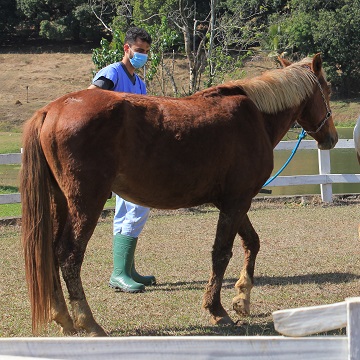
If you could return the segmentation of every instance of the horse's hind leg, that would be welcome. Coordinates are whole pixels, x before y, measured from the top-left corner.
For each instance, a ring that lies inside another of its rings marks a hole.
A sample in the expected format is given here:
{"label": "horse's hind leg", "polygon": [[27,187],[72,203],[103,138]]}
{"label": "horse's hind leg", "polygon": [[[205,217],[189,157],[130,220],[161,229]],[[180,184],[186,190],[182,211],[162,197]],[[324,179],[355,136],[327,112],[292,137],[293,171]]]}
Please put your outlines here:
{"label": "horse's hind leg", "polygon": [[212,272],[208,283],[206,289],[203,300],[203,307],[209,311],[211,316],[210,320],[212,324],[233,324],[233,322],[221,304],[220,295],[222,283],[225,271],[232,256],[232,249],[234,240],[242,215],[236,210],[227,213],[220,211],[215,241],[212,253]]}
{"label": "horse's hind leg", "polygon": [[[62,236],[62,245],[59,249],[59,264],[68,290],[70,302],[72,309],[72,316],[75,328],[84,330],[92,336],[106,336],[106,332],[102,328],[95,320],[93,316],[85,295],[80,276],[81,268],[87,244],[95,228],[102,209],[107,197],[109,191],[105,191],[103,202],[91,203],[92,196],[83,195],[81,199],[77,199],[76,206],[72,203],[69,207],[69,216],[64,230]],[[88,203],[84,204],[85,200]]]}
{"label": "horse's hind leg", "polygon": [[250,295],[253,284],[253,279],[256,257],[260,247],[259,237],[253,227],[247,215],[246,215],[240,226],[238,233],[242,239],[244,251],[244,264],[238,280],[235,285],[238,295],[234,297],[232,302],[233,308],[238,315],[250,315]]}
{"label": "horse's hind leg", "polygon": [[62,234],[65,226],[67,217],[68,215],[66,201],[56,184],[53,184],[54,193],[52,200],[52,209],[54,220],[54,259],[55,266],[54,287],[51,304],[51,319],[61,326],[61,330],[64,335],[71,335],[76,333],[76,330],[74,326],[73,321],[69,313],[61,285],[59,271],[59,264],[58,260],[59,256],[59,246],[61,243]]}
{"label": "horse's hind leg", "polygon": [[[73,321],[69,313],[63,293],[61,285],[59,276],[57,276],[55,281],[54,282],[55,286],[53,296],[53,300],[51,306],[51,317],[57,324],[61,326],[61,332],[65,335],[74,335],[77,331],[74,326]],[[57,275],[59,274],[57,270]]]}

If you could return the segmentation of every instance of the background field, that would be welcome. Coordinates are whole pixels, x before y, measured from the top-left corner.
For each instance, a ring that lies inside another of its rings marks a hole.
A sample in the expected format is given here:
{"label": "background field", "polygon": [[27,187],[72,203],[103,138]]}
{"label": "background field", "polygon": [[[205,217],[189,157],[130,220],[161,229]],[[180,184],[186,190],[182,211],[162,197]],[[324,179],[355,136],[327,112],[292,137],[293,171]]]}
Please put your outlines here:
{"label": "background field", "polygon": [[[62,48],[46,46],[48,47],[24,47],[20,49],[0,49],[0,63],[3,73],[0,91],[0,132],[21,132],[22,123],[31,116],[33,112],[53,100],[67,93],[87,88],[91,82],[95,67],[91,59],[91,49],[84,47],[72,47]],[[334,120],[338,125],[345,126],[354,125],[360,111],[359,99],[346,99],[332,102]],[[267,70],[278,66],[275,59],[257,55],[248,59],[244,65],[244,76],[250,76],[257,75]],[[188,71],[185,59],[180,56],[175,60],[175,79],[178,83],[179,88],[186,87],[188,79]],[[156,79],[149,88],[150,93],[159,93]],[[0,153],[4,150],[0,146]]]}
{"label": "background field", "polygon": [[[235,240],[233,255],[226,273],[222,293],[222,302],[234,321],[239,320],[237,326],[216,327],[209,325],[207,314],[201,310],[202,297],[210,272],[212,247],[218,213],[215,209],[207,207],[171,212],[152,211],[151,216],[140,238],[136,257],[138,272],[156,275],[158,284],[142,294],[114,293],[107,285],[112,268],[111,239],[111,215],[101,220],[88,246],[82,272],[82,278],[88,300],[95,317],[112,336],[159,335],[275,335],[271,314],[275,310],[294,307],[319,305],[342,301],[347,297],[360,295],[360,251],[357,232],[360,199],[353,198],[326,206],[319,204],[316,200],[255,202],[249,215],[261,238],[261,249],[259,253],[255,273],[255,286],[252,293],[252,316],[239,319],[231,308],[231,300],[235,293],[233,286],[238,277],[243,260],[239,237]],[[31,320],[23,269],[23,260],[20,248],[19,228],[15,226],[0,227],[0,336],[31,336]],[[58,327],[53,324],[40,335],[59,336]],[[343,329],[332,333],[345,333]]]}

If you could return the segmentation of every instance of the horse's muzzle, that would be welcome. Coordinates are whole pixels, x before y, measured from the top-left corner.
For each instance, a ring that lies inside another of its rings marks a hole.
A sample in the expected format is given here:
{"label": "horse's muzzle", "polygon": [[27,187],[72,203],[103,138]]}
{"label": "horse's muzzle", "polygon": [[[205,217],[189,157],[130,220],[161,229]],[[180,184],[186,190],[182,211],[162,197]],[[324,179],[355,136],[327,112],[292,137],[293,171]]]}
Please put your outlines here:
{"label": "horse's muzzle", "polygon": [[338,136],[337,132],[333,135],[329,135],[324,141],[318,142],[318,148],[321,150],[329,150],[334,148],[338,141]]}

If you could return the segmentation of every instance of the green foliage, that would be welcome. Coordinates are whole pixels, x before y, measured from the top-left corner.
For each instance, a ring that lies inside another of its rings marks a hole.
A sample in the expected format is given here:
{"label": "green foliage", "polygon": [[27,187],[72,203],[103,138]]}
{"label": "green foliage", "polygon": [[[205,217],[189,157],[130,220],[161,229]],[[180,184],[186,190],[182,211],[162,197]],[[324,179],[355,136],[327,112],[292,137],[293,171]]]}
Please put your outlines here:
{"label": "green foliage", "polygon": [[63,18],[55,22],[56,21],[52,21],[46,20],[41,21],[39,35],[47,39],[54,40],[61,40],[72,37],[71,36],[71,30],[66,24],[66,19]]}
{"label": "green foliage", "polygon": [[20,12],[26,19],[27,26],[35,28],[41,37],[52,40],[60,40],[71,39],[75,40],[84,39],[91,40],[101,38],[103,30],[95,16],[88,2],[83,0],[71,0],[64,2],[60,2],[53,0],[20,0],[18,3],[18,8]]}
{"label": "green foliage", "polygon": [[111,42],[103,38],[100,42],[100,48],[93,49],[92,59],[98,70],[112,63],[117,62],[121,60],[124,54],[123,48],[125,33],[119,30],[115,30],[113,34],[113,38]]}
{"label": "green foliage", "polygon": [[0,3],[0,42],[3,42],[6,38],[8,36],[13,34],[14,28],[17,23],[16,12],[16,1],[14,0],[1,0]]}
{"label": "green foliage", "polygon": [[283,15],[275,14],[270,17],[268,31],[260,42],[264,48],[277,51],[278,53],[282,53],[286,51],[294,52],[301,47],[301,52],[307,54],[312,53],[314,48],[313,30],[314,20],[313,16],[309,13],[305,12],[295,12],[290,15]]}
{"label": "green foliage", "polygon": [[204,83],[205,88],[221,83],[230,78],[235,79],[239,79],[244,76],[243,65],[243,59],[249,55],[249,52],[247,52],[242,55],[235,55],[225,51],[222,46],[218,46],[213,49],[212,53],[211,58],[209,58],[206,65],[204,74],[206,79]]}
{"label": "green foliage", "polygon": [[321,52],[323,56],[324,64],[328,77],[335,89],[346,95],[360,91],[360,84],[358,80],[360,76],[360,28],[358,24],[360,13],[360,0],[325,1],[317,0],[290,0],[289,4],[290,12],[286,14],[276,14],[271,17],[267,35],[262,43],[265,48],[275,50],[279,53],[284,51],[297,58]]}
{"label": "green foliage", "polygon": [[[232,56],[238,57],[239,52],[246,54],[248,49],[255,46],[274,53],[285,53],[296,58],[321,51],[329,79],[341,93],[360,92],[360,53],[360,29],[358,22],[360,11],[360,0],[216,0],[216,33],[210,54],[206,59],[211,83],[221,79],[220,71],[226,74]],[[192,27],[195,19],[199,27],[195,36],[191,30],[190,41],[192,47],[195,42],[195,52],[200,41],[209,28],[210,1],[206,0],[186,1],[185,19],[181,19],[178,0],[96,0],[70,0],[66,1],[48,0],[0,0],[0,42],[8,43],[16,36],[27,38],[29,34],[53,40],[75,40],[100,41],[100,48],[94,50],[93,58],[95,65],[99,68],[111,62],[119,60],[123,54],[121,38],[129,26],[135,25],[144,27],[153,34],[154,42],[152,53],[152,60],[148,65],[147,77],[152,80],[156,73],[156,66],[162,63],[165,53],[174,48],[180,50],[184,42],[183,26]],[[109,34],[111,28],[112,41],[99,40]],[[208,43],[204,45],[203,52],[209,51]],[[94,14],[101,17],[102,23]],[[203,66],[197,71],[204,71]]]}
{"label": "green foliage", "polygon": [[315,42],[323,54],[328,66],[327,73],[330,77],[334,85],[342,89],[342,93],[349,95],[360,90],[360,28],[358,23],[360,16],[360,0],[346,0],[344,6],[333,11],[320,11],[317,29],[314,35]]}
{"label": "green foliage", "polygon": [[[149,61],[146,66],[146,81],[152,81],[155,75],[163,57],[164,52],[169,50],[175,44],[178,39],[178,33],[168,25],[167,19],[163,15],[160,24],[155,23],[151,25],[144,23],[134,24],[142,27],[150,34],[153,40]],[[112,63],[120,61],[124,55],[123,47],[125,36],[125,32],[120,29],[115,29],[113,33],[113,37],[111,43],[105,39],[102,39],[100,43],[100,48],[94,49],[92,57],[94,63],[97,69],[99,69]]]}
{"label": "green foliage", "polygon": [[147,65],[146,79],[149,81],[152,81],[156,73],[159,66],[163,60],[165,52],[169,51],[179,40],[179,35],[174,29],[170,27],[167,18],[162,15],[160,24],[155,23],[151,25],[147,25],[146,22],[138,25],[142,27],[152,36],[153,42],[151,48],[150,60]]}

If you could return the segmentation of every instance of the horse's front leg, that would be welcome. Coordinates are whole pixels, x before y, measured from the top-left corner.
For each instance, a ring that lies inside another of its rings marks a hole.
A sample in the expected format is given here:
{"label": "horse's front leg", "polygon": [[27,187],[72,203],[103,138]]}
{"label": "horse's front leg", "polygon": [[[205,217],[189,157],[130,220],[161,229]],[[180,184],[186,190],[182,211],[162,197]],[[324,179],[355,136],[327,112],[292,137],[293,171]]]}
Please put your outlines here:
{"label": "horse's front leg", "polygon": [[258,252],[260,248],[259,236],[254,229],[247,215],[246,215],[240,226],[238,233],[242,239],[242,242],[244,250],[244,264],[238,280],[235,285],[238,295],[234,297],[232,302],[233,308],[238,315],[250,315],[250,294],[254,282],[253,278],[256,258]]}
{"label": "horse's front leg", "polygon": [[228,213],[220,211],[215,241],[212,252],[212,272],[208,283],[206,289],[203,300],[203,308],[209,311],[211,316],[210,321],[213,324],[233,324],[233,322],[222,305],[220,297],[221,288],[225,271],[232,256],[232,249],[234,240],[242,215],[237,211],[232,211]]}

